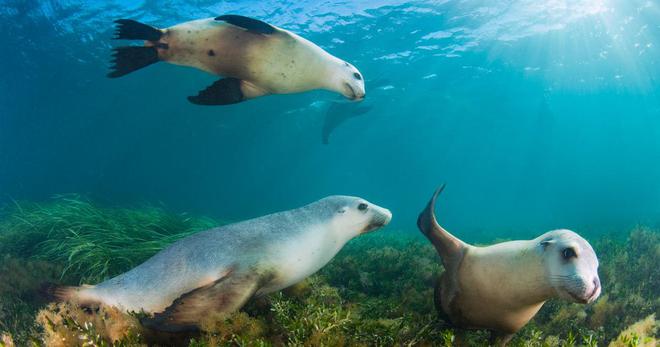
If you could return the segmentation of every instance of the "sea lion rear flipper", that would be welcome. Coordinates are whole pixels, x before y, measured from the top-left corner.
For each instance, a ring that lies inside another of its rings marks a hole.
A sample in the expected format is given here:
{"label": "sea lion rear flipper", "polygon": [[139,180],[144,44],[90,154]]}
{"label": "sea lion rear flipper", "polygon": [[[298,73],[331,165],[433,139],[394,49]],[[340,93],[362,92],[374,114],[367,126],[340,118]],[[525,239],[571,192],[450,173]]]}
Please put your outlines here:
{"label": "sea lion rear flipper", "polygon": [[212,85],[201,91],[195,96],[189,96],[188,100],[192,103],[200,105],[225,105],[238,103],[244,100],[245,98],[241,89],[241,80],[236,78],[224,78],[213,83]]}
{"label": "sea lion rear flipper", "polygon": [[113,22],[117,24],[117,27],[113,39],[139,40],[158,41],[164,33],[157,28],[129,19],[120,19]]}
{"label": "sea lion rear flipper", "polygon": [[156,330],[171,332],[194,331],[199,329],[199,321],[212,314],[229,314],[241,308],[254,294],[258,288],[258,276],[251,274],[238,275],[231,273],[208,285],[195,289],[181,296],[162,312],[156,314],[151,318],[145,318],[140,321],[144,326]]}
{"label": "sea lion rear flipper", "polygon": [[238,15],[223,15],[215,18],[215,20],[220,21],[224,21],[228,23],[245,29],[249,31],[261,34],[273,34],[276,30],[276,28],[265,22],[255,19]]}
{"label": "sea lion rear flipper", "polygon": [[137,70],[157,62],[159,61],[157,49],[153,47],[126,46],[124,47],[118,47],[113,49],[113,61],[114,65],[111,67],[112,71],[108,75],[108,77],[113,78],[120,77]]}
{"label": "sea lion rear flipper", "polygon": [[[159,61],[158,52],[156,48],[152,46],[147,47],[137,46],[128,46],[124,47],[118,47],[113,49],[113,62],[112,70],[107,76],[113,78],[119,77],[157,62]],[[156,42],[160,39],[163,33],[161,30],[133,20],[125,19],[115,20],[116,25],[117,23],[114,39],[141,40]]]}
{"label": "sea lion rear flipper", "polygon": [[437,189],[425,208],[419,216],[417,222],[418,227],[423,234],[428,238],[435,247],[442,259],[445,268],[453,268],[462,258],[466,245],[463,241],[454,236],[438,224],[434,213],[435,203],[438,196],[443,190],[446,185],[443,185]]}

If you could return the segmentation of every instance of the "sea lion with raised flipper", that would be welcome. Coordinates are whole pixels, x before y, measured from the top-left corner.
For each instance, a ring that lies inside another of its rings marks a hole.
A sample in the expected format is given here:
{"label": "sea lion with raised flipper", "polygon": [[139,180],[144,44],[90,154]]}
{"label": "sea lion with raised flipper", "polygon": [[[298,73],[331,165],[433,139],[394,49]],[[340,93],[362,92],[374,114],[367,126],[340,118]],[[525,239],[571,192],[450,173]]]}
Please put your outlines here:
{"label": "sea lion with raised flipper", "polygon": [[56,288],[55,295],[59,300],[70,300],[84,305],[101,304],[118,307],[126,311],[145,312],[154,316],[143,320],[143,325],[157,330],[173,332],[198,330],[200,320],[210,314],[228,314],[241,308],[249,299],[277,291],[297,283],[319,270],[330,261],[349,240],[361,234],[375,230],[389,223],[391,216],[390,211],[359,198],[346,196],[331,196],[302,207],[212,229],[192,235],[176,242],[132,270],[94,286]]}
{"label": "sea lion with raised flipper", "polygon": [[558,230],[550,231],[534,239],[504,242],[485,247],[472,246],[452,235],[438,224],[434,213],[435,201],[445,186],[441,186],[435,193],[418,219],[418,227],[435,247],[442,260],[445,270],[437,282],[434,299],[439,314],[457,328],[468,329],[487,329],[491,331],[493,344],[506,345],[513,335],[531,319],[548,299],[558,297],[577,303],[591,303],[600,295],[601,287],[598,272],[598,259],[590,243],[571,230]]}
{"label": "sea lion with raised flipper", "polygon": [[188,97],[190,102],[202,105],[221,105],[232,104],[264,95],[296,93],[310,90],[323,89],[337,92],[352,100],[362,100],[365,96],[364,78],[354,66],[330,54],[313,43],[291,32],[256,19],[235,15],[223,15],[218,17],[185,22],[165,29],[159,29],[128,19],[117,20],[115,39],[144,40],[144,47],[134,46],[118,47],[114,49],[114,65],[109,77],[119,77],[159,61],[193,67],[224,77],[196,95]]}

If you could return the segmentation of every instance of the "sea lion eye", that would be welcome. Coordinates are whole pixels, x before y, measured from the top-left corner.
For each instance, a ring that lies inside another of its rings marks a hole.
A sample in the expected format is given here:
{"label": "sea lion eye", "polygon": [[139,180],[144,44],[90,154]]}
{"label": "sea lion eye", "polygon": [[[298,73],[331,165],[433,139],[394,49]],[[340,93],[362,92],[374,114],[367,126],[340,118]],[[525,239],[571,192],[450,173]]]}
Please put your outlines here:
{"label": "sea lion eye", "polygon": [[575,257],[577,257],[577,255],[574,249],[572,248],[565,248],[562,252],[562,254],[563,258],[568,260],[569,259]]}
{"label": "sea lion eye", "polygon": [[369,206],[365,203],[360,203],[358,206],[358,210],[362,211],[366,211],[368,207]]}
{"label": "sea lion eye", "polygon": [[360,74],[359,73],[355,73],[353,74],[354,78],[356,78],[357,80],[361,80],[362,78]]}

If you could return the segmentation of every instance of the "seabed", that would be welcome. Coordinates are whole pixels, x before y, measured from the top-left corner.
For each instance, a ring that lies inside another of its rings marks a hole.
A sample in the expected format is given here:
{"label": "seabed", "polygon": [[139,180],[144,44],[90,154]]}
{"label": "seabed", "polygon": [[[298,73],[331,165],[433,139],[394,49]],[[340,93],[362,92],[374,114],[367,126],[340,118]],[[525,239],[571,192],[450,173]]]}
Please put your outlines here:
{"label": "seabed", "polygon": [[[82,308],[66,303],[49,303],[39,292],[44,283],[70,284],[96,283],[134,267],[179,238],[223,223],[206,218],[170,213],[159,207],[119,208],[101,207],[80,196],[69,195],[57,197],[45,203],[18,202],[6,208],[0,216],[0,315],[0,346],[141,346],[172,343],[195,346],[453,346],[457,341],[456,333],[437,317],[432,299],[435,280],[443,270],[436,252],[428,242],[416,233],[388,229],[360,237],[350,242],[333,261],[318,273],[292,288],[251,302],[239,312],[227,317],[207,317],[202,324],[205,332],[186,336],[158,336],[140,327],[139,320],[141,313],[124,313],[113,307]],[[585,306],[556,300],[547,302],[539,313],[511,342],[510,346],[657,346],[660,274],[660,232],[640,226],[623,233],[627,237],[589,239],[600,258],[600,274],[604,294],[593,304]],[[484,331],[469,331],[461,339],[465,345],[487,345],[488,334]]]}

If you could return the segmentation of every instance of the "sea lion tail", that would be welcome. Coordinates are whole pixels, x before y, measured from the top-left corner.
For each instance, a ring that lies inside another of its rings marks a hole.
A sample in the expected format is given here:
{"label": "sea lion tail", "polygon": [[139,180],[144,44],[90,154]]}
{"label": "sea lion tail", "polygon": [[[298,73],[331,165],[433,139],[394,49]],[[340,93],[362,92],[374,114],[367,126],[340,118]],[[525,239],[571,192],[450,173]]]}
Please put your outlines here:
{"label": "sea lion tail", "polygon": [[130,46],[118,47],[113,49],[113,62],[112,70],[107,76],[113,78],[124,76],[129,73],[150,65],[159,61],[157,47],[162,47],[162,44],[157,44],[163,34],[161,30],[139,22],[127,19],[121,19],[114,22],[117,24],[114,39],[143,40],[149,41],[153,43],[146,46]]}

